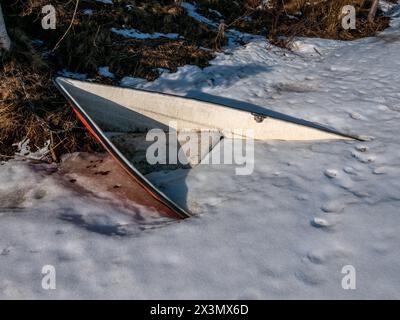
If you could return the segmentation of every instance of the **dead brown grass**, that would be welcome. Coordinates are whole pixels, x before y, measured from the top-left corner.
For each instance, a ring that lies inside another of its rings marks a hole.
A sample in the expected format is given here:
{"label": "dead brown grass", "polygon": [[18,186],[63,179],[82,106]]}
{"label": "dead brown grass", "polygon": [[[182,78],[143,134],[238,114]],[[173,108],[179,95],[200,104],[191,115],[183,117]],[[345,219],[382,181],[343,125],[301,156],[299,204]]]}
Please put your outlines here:
{"label": "dead brown grass", "polygon": [[51,83],[51,72],[43,63],[35,64],[35,56],[30,56],[25,52],[20,53],[15,49],[12,56],[2,58],[8,62],[2,64],[0,71],[0,158],[5,159],[14,153],[16,148],[14,144],[29,138],[31,150],[40,149],[46,142],[50,140],[50,151],[44,160],[58,161],[61,154],[78,150],[92,151],[97,149],[97,145],[76,120],[70,109]]}
{"label": "dead brown grass", "polygon": [[[372,36],[388,27],[390,20],[388,17],[383,16],[379,13],[374,22],[369,22],[367,18],[371,2],[367,0],[362,1],[358,0],[314,1],[314,5],[310,5],[304,1],[298,1],[296,6],[289,13],[280,0],[276,0],[276,14],[269,37],[271,40],[276,39],[281,35],[283,35],[290,39],[296,36],[318,37],[323,38],[345,40],[352,40],[364,37]],[[347,5],[355,5],[357,16],[357,24],[355,30],[345,30],[342,26],[342,8]],[[297,11],[295,18],[289,14]]]}
{"label": "dead brown grass", "polygon": [[[47,31],[40,28],[41,8],[49,1],[41,0],[19,1],[12,0],[2,3],[14,47],[12,52],[1,55],[0,81],[0,158],[7,158],[16,152],[14,144],[24,139],[29,139],[32,150],[42,147],[46,141],[50,141],[50,160],[57,161],[61,154],[68,152],[97,150],[98,146],[82,127],[52,82],[52,78],[58,70],[66,69],[74,72],[83,73],[102,82],[116,83],[126,75],[153,80],[159,76],[158,67],[175,71],[180,65],[195,64],[204,67],[214,56],[212,52],[200,48],[211,47],[216,33],[203,26],[196,26],[188,16],[182,16],[182,9],[175,6],[172,1],[165,1],[164,5],[158,2],[138,1],[133,12],[128,13],[121,9],[131,1],[121,1],[121,5],[112,9],[92,1],[81,1],[85,8],[97,9],[92,17],[86,16],[80,11],[75,20],[72,28],[55,51],[51,51],[62,37],[70,23],[75,2],[51,1],[58,13],[58,26],[56,31]],[[126,39],[111,32],[110,28],[118,25],[128,28],[139,28],[145,32],[178,32],[183,29],[185,39],[174,40],[160,39],[149,41]],[[98,69],[103,66],[109,66],[111,71],[116,75],[115,79],[104,78],[98,74]],[[33,45],[31,39],[42,40],[44,45]]]}
{"label": "dead brown grass", "polygon": [[[269,0],[269,6],[262,9],[262,0],[246,0],[238,1],[222,0],[218,1],[212,0],[199,0],[203,7],[201,11],[203,15],[213,19],[224,19],[224,22],[228,25],[249,33],[266,35],[269,40],[278,45],[285,46],[293,37],[300,36],[316,37],[333,39],[348,40],[352,40],[368,36],[372,36],[388,27],[390,18],[384,17],[380,12],[373,23],[368,22],[367,17],[372,0],[337,0],[333,1],[327,0]],[[341,21],[342,16],[341,11],[345,5],[354,5],[357,12],[357,29],[347,31],[342,28]],[[212,11],[215,10],[223,14],[223,18],[217,15]],[[286,41],[282,41],[282,36],[286,37]]]}

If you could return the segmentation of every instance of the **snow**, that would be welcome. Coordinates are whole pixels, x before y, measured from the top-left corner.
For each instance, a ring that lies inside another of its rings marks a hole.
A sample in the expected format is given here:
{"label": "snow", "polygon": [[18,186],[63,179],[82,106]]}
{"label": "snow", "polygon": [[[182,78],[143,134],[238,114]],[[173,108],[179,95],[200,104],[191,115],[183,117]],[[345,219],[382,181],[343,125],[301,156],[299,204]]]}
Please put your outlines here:
{"label": "snow", "polygon": [[93,10],[91,9],[87,9],[83,10],[83,13],[88,16],[92,16],[93,14]]}
{"label": "snow", "polygon": [[30,140],[26,138],[27,139],[23,139],[20,143],[14,145],[17,149],[15,155],[15,159],[22,158],[33,160],[40,160],[44,158],[48,153],[50,143],[49,139],[44,146],[36,151],[31,151],[31,149],[29,145],[30,144]]}
{"label": "snow", "polygon": [[[226,30],[224,36],[228,39],[228,43],[225,49],[231,49],[236,48],[243,43],[247,43],[254,39],[263,39],[263,37],[253,35],[241,32],[238,31],[232,28],[228,28],[230,29]],[[213,29],[217,30],[219,26],[219,23],[213,21],[203,16],[198,13],[195,5],[186,2],[182,2],[181,6],[187,11],[188,16],[201,23],[207,25]]]}
{"label": "snow", "polygon": [[146,80],[142,78],[129,77],[125,77],[121,79],[120,84],[121,86],[126,87],[136,87],[143,83],[146,83]]}
{"label": "snow", "polygon": [[[151,179],[175,200],[201,213],[198,217],[178,222],[167,219],[118,197],[106,182],[111,178],[89,171],[83,178],[74,171],[77,165],[84,168],[100,160],[114,174],[118,170],[112,160],[102,155],[75,154],[66,157],[61,167],[15,160],[0,165],[0,298],[164,298],[205,299],[222,298],[288,299],[309,298],[400,298],[399,212],[400,190],[400,157],[398,132],[400,115],[400,33],[398,17],[390,28],[376,37],[349,42],[314,39],[297,39],[298,49],[292,53],[275,48],[256,38],[244,47],[232,49],[228,54],[221,53],[207,69],[187,65],[175,73],[165,73],[154,82],[133,81],[136,87],[211,99],[215,101],[258,105],[294,116],[322,123],[343,131],[372,137],[367,142],[349,141],[306,143],[277,142],[255,143],[255,172],[248,176],[236,176],[234,166],[200,166],[190,172],[182,170],[166,174],[152,174]],[[47,291],[41,288],[41,267],[50,264],[57,269],[57,290]],[[345,290],[341,288],[342,267],[353,265],[357,273],[357,290]],[[400,10],[398,5],[392,11],[397,18]]]}
{"label": "snow", "polygon": [[113,4],[113,1],[111,0],[96,0],[94,1],[100,2],[106,4]]}
{"label": "snow", "polygon": [[177,39],[181,36],[177,35],[179,34],[171,33],[166,34],[162,33],[143,33],[136,29],[124,29],[112,28],[111,31],[124,37],[129,38],[133,38],[142,40],[149,39],[167,38],[172,39]]}
{"label": "snow", "polygon": [[196,12],[196,7],[192,4],[186,2],[182,2],[181,6],[186,10],[189,16],[193,18],[193,19],[202,23],[210,26],[215,28],[218,27],[218,24],[205,17],[201,15]]}
{"label": "snow", "polygon": [[114,78],[115,76],[109,69],[109,67],[100,67],[98,71],[100,75],[104,76],[102,77],[110,78]]}
{"label": "snow", "polygon": [[71,78],[78,80],[86,80],[88,77],[88,75],[86,74],[77,73],[69,71],[69,70],[64,69],[60,71],[59,70],[58,75],[61,76]]}

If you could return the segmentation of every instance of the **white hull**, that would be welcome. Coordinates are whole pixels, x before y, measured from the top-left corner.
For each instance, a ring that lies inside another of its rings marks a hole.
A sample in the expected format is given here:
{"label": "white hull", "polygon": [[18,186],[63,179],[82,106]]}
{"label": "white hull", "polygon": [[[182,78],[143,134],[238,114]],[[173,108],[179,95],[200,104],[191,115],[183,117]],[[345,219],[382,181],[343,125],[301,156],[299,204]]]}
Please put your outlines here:
{"label": "white hull", "polygon": [[255,140],[271,140],[304,141],[349,139],[353,138],[317,124],[279,114],[266,110],[261,113],[257,109],[257,113],[198,100],[154,92],[109,86],[62,78],[58,78],[56,83],[65,88],[90,117],[104,129],[111,131],[128,132],[143,131],[154,128],[165,128],[170,127],[177,130],[217,130],[224,133],[225,138],[238,138],[251,131]]}

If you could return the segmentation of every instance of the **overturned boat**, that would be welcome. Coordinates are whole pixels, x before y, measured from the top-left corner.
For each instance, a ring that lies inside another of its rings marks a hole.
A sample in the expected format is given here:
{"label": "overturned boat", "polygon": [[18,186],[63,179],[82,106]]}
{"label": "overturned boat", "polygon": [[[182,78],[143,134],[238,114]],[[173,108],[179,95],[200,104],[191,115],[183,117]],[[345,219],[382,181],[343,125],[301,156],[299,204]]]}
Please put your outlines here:
{"label": "overturned boat", "polygon": [[[69,102],[81,121],[106,150],[122,167],[137,185],[137,189],[145,192],[137,192],[137,202],[154,208],[165,215],[178,218],[186,218],[192,215],[168,197],[144,176],[148,173],[158,170],[182,168],[180,165],[168,163],[149,163],[146,158],[146,151],[151,147],[145,136],[152,130],[166,132],[170,135],[171,129],[177,132],[186,131],[185,137],[196,136],[195,142],[206,146],[206,148],[199,148],[198,152],[188,155],[183,167],[195,167],[223,138],[236,139],[301,141],[359,139],[355,136],[348,135],[315,123],[292,117],[252,105],[224,98],[213,97],[189,98],[156,92],[103,85],[61,77],[57,77],[54,82]],[[179,146],[187,143],[175,135],[167,140]],[[207,138],[199,139],[200,133],[207,132]]]}

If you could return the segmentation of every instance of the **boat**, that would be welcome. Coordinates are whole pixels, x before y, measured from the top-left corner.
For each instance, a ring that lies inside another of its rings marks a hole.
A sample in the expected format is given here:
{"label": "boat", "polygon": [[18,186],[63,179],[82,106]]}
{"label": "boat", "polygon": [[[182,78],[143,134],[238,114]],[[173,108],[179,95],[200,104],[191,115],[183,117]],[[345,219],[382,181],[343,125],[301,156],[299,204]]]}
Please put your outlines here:
{"label": "boat", "polygon": [[[239,102],[226,98],[210,97],[207,102],[203,97],[184,97],[158,92],[113,86],[61,77],[56,77],[54,82],[85,126],[104,148],[120,165],[143,193],[137,196],[138,202],[154,208],[163,214],[176,218],[188,218],[193,214],[178,204],[156,187],[145,175],[153,170],[161,170],[165,167],[145,163],[145,150],[149,145],[144,136],[151,130],[156,129],[165,132],[171,129],[179,132],[184,130],[195,134],[206,131],[210,132],[207,151],[196,155],[185,164],[189,168],[195,166],[222,138],[240,139],[298,141],[341,140],[359,139],[359,137],[341,132],[316,123],[296,118],[261,107]],[[251,132],[251,136],[247,136],[246,132]],[[177,169],[175,165],[168,169]]]}

